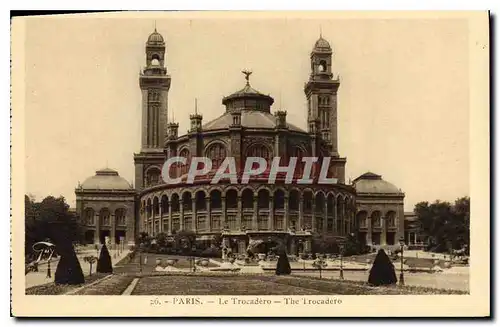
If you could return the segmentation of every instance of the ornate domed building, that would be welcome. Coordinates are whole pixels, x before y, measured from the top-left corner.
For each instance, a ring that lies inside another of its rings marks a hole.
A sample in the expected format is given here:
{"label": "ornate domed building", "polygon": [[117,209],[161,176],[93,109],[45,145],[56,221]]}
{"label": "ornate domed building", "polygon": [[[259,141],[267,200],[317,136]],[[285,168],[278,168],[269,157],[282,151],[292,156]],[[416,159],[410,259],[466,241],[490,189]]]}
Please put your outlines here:
{"label": "ornate domed building", "polygon": [[[146,41],[146,65],[139,77],[139,84],[142,94],[142,115],[141,150],[134,155],[135,175],[135,190],[122,185],[119,191],[131,197],[135,194],[135,218],[127,219],[127,241],[133,242],[130,236],[145,232],[153,236],[159,233],[174,234],[180,231],[194,231],[198,240],[210,240],[220,235],[233,252],[244,253],[250,243],[274,240],[286,243],[289,253],[312,251],[311,242],[316,237],[327,237],[342,241],[347,235],[358,233],[361,239],[371,244],[378,230],[359,226],[364,216],[357,212],[357,206],[361,206],[364,213],[373,214],[370,205],[374,189],[379,198],[393,201],[392,197],[383,192],[389,191],[365,181],[369,176],[363,175],[351,185],[345,183],[346,158],[340,156],[337,144],[337,92],[341,83],[332,71],[332,49],[329,43],[320,36],[310,54],[310,74],[303,88],[307,102],[307,131],[287,121],[287,111],[273,109],[274,98],[256,90],[250,83],[251,72],[244,71],[245,79],[243,88],[223,98],[224,112],[214,120],[206,122],[197,110],[190,116],[190,129],[186,135],[178,135],[178,124],[172,121],[167,122],[168,100],[171,78],[167,73],[164,38],[155,30]],[[321,164],[322,158],[330,157],[326,177],[336,179],[337,183],[322,184],[318,180],[320,165],[313,165],[311,173],[312,183],[304,184],[299,181],[307,168],[302,161],[303,157],[318,157]],[[261,175],[251,177],[248,183],[240,183],[247,157],[262,157],[268,162],[268,168]],[[281,166],[287,166],[293,156],[298,158],[291,183],[286,183],[284,174],[277,174],[273,184],[268,181],[270,164],[278,156]],[[228,179],[212,185],[211,179],[226,157],[235,158],[237,184]],[[192,157],[208,157],[212,162],[212,170],[188,184],[187,175]],[[165,183],[162,177],[162,169],[167,158],[186,157],[186,164],[173,166],[168,173],[179,180],[175,183]],[[85,182],[77,191],[77,201],[81,215],[88,218],[86,209],[101,210],[82,200],[96,188],[85,189]],[[394,240],[403,232],[391,225],[384,237],[394,232]],[[98,226],[89,225],[89,231],[96,231],[99,237],[104,224]],[[393,218],[395,222],[404,218],[398,207]],[[88,180],[88,185],[102,177],[99,173]],[[111,187],[106,196],[118,191]],[[405,196],[399,193],[397,202]],[[381,235],[379,244],[385,244]],[[362,197],[357,199],[356,190]],[[402,221],[395,226],[403,226]]]}
{"label": "ornate domed building", "polygon": [[87,243],[103,243],[107,236],[114,242],[133,242],[135,238],[135,201],[136,191],[133,186],[112,169],[106,168],[107,169],[98,170],[95,175],[88,178],[76,188],[76,210],[80,217],[84,230],[84,238]]}

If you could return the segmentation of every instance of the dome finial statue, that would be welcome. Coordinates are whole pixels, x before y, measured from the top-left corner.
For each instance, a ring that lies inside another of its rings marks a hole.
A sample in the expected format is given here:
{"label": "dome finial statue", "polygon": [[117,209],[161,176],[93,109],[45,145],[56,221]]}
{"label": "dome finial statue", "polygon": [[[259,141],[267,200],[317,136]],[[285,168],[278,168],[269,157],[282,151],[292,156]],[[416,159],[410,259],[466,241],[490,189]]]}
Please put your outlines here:
{"label": "dome finial statue", "polygon": [[249,82],[249,78],[252,73],[252,71],[248,70],[243,70],[242,72],[245,76],[247,86],[248,85],[250,85]]}

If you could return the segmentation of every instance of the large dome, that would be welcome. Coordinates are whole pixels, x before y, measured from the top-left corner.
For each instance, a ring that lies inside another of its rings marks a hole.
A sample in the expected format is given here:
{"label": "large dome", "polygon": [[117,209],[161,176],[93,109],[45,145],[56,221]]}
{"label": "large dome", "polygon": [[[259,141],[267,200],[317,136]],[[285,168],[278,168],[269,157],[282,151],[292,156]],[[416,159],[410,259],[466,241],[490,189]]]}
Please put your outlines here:
{"label": "large dome", "polygon": [[129,190],[133,188],[130,183],[122,177],[119,176],[118,172],[112,169],[106,168],[101,170],[96,171],[96,175],[90,177],[85,180],[81,185],[81,189],[88,189],[111,190]]}
{"label": "large dome", "polygon": [[[241,110],[241,125],[243,128],[258,129],[274,129],[276,126],[276,117],[270,113],[265,111],[251,110]],[[232,116],[230,112],[226,112],[226,113],[219,117],[207,123],[202,126],[202,130],[206,131],[213,130],[227,129],[232,123]],[[305,131],[294,125],[287,123],[287,127],[292,131],[307,133]]]}
{"label": "large dome", "polygon": [[383,180],[381,175],[379,175],[369,172],[367,172],[354,180],[353,183],[357,193],[387,194],[402,194],[401,190],[393,184]]}

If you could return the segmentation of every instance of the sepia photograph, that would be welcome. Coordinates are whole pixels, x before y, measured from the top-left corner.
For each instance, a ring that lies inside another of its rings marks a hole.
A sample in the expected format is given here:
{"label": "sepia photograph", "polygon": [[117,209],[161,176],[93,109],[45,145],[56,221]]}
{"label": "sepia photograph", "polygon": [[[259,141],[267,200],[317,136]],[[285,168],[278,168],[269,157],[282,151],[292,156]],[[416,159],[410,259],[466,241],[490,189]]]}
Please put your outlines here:
{"label": "sepia photograph", "polygon": [[48,15],[12,18],[12,315],[17,316],[138,316],[181,317],[198,316],[296,317],[411,316],[486,316],[490,315],[489,180],[489,15],[482,12],[193,12],[128,12]]}

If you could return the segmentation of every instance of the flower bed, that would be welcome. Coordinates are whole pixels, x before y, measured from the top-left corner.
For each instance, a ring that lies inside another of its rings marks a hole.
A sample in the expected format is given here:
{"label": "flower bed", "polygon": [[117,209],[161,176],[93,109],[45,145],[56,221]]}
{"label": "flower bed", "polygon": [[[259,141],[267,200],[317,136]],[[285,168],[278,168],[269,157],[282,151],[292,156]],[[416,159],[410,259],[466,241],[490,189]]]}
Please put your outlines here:
{"label": "flower bed", "polygon": [[58,285],[52,282],[50,283],[34,286],[26,289],[25,294],[28,295],[59,295],[63,294],[87,284],[89,284],[105,277],[108,274],[101,274],[97,273],[90,276],[85,276],[85,283],[78,285]]}
{"label": "flower bed", "polygon": [[132,281],[134,278],[133,276],[121,275],[114,275],[93,285],[84,288],[73,294],[76,295],[121,295]]}
{"label": "flower bed", "polygon": [[296,276],[298,277],[288,276],[266,276],[265,279],[274,281],[274,283],[283,284],[299,287],[314,289],[327,293],[333,294],[356,295],[416,295],[451,294],[468,294],[467,292],[454,290],[439,289],[411,286],[385,286],[377,287],[371,286],[365,282],[356,281],[338,280],[330,280],[320,279],[316,277]]}

